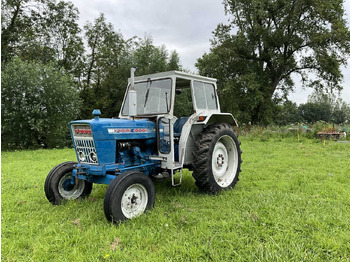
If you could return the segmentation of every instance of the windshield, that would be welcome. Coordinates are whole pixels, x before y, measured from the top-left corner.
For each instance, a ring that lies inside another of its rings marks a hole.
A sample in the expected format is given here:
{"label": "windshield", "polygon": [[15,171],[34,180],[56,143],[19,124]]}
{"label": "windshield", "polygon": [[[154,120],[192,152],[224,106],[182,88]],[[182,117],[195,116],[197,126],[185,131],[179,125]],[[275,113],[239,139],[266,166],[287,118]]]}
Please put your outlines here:
{"label": "windshield", "polygon": [[[170,110],[171,92],[171,79],[152,80],[150,79],[144,82],[135,83],[135,90],[137,94],[137,115],[165,114]],[[124,105],[122,111],[122,115],[129,115],[129,98],[127,93]]]}

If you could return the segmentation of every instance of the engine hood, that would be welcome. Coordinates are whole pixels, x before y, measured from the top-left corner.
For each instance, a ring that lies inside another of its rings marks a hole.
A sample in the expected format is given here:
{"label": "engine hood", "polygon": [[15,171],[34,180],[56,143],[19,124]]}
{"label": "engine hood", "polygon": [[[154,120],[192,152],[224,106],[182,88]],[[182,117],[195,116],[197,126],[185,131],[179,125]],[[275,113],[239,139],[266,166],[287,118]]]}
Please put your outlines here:
{"label": "engine hood", "polygon": [[88,124],[91,128],[92,134],[95,140],[116,140],[139,139],[147,139],[156,137],[156,123],[146,119],[135,119],[137,120],[122,119],[97,118],[89,120],[82,120],[74,121],[70,122],[70,129],[73,135],[74,130],[74,126],[84,125]]}

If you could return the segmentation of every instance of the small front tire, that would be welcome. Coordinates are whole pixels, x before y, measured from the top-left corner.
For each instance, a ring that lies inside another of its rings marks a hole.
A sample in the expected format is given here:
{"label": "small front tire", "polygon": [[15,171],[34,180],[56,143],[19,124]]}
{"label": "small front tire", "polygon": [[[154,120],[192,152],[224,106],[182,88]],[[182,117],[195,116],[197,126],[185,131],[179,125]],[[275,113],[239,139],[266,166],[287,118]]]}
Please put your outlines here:
{"label": "small front tire", "polygon": [[51,170],[48,175],[45,182],[45,194],[47,198],[53,205],[57,205],[61,204],[63,200],[74,200],[79,198],[83,198],[90,195],[92,188],[92,183],[78,178],[77,183],[71,183],[72,179],[73,166],[78,163],[74,162],[65,162],[58,165]]}
{"label": "small front tire", "polygon": [[104,200],[104,210],[107,220],[116,223],[131,219],[140,215],[154,206],[155,200],[155,191],[153,183],[151,179],[143,173],[136,171],[127,171],[116,177],[107,189]]}

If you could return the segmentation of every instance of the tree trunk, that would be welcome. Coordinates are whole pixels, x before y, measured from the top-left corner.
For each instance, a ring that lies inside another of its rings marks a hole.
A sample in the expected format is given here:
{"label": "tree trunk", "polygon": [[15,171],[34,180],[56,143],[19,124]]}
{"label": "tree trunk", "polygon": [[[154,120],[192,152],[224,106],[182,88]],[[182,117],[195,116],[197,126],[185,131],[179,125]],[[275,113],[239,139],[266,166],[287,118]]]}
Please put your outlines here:
{"label": "tree trunk", "polygon": [[13,33],[13,32],[15,29],[15,24],[18,16],[20,12],[21,6],[22,1],[20,1],[15,5],[15,9],[12,16],[11,21],[9,25],[6,29],[3,30],[1,38],[1,43],[2,47],[1,54],[2,52],[1,59],[4,63],[5,62],[7,61],[9,57],[8,56],[10,47],[9,47]]}

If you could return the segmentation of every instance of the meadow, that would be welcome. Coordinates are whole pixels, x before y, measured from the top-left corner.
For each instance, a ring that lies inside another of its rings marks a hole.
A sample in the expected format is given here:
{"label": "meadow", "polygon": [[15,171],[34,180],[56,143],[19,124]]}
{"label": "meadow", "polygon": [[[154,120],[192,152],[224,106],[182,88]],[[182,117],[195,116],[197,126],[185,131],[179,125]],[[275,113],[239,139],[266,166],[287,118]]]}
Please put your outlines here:
{"label": "meadow", "polygon": [[154,209],[143,215],[118,226],[108,223],[103,213],[103,200],[107,185],[94,185],[92,193],[87,199],[71,201],[59,206],[52,206],[45,197],[44,184],[47,173],[58,163],[75,159],[74,149],[64,149],[6,152],[2,152],[1,169],[1,261],[350,261],[350,143],[339,143],[332,141],[321,142],[313,139],[304,139],[300,141],[292,137],[277,139],[255,139],[251,137],[240,137],[242,142],[243,158],[242,170],[239,181],[233,190],[226,191],[218,195],[207,195],[199,192],[190,173],[186,171],[183,183],[180,187],[171,188],[171,181],[163,180],[156,182],[156,201]]}

